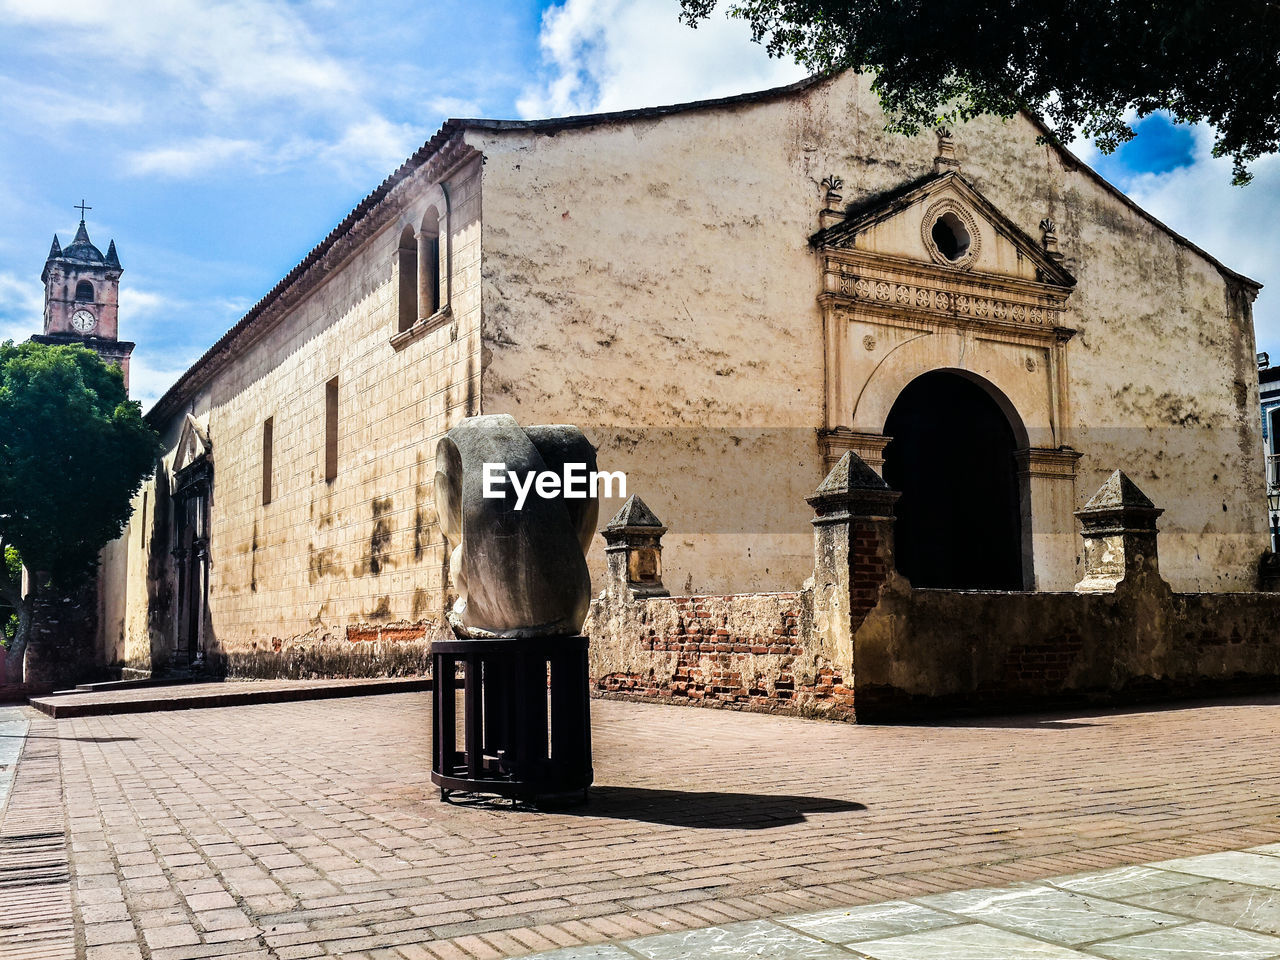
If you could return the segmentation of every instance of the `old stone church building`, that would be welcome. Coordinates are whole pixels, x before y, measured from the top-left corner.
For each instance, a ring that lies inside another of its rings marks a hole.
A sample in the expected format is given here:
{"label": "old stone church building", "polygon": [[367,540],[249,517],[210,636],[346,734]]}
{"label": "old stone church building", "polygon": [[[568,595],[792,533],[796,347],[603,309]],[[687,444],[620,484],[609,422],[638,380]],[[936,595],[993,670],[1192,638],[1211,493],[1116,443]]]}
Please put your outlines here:
{"label": "old stone church building", "polygon": [[[848,73],[718,101],[544,121],[451,120],[357,207],[171,387],[148,415],[169,449],[123,537],[105,552],[101,640],[103,660],[147,671],[200,658],[245,675],[372,672],[417,666],[449,596],[446,557],[432,502],[434,442],[464,415],[508,412],[524,423],[576,423],[598,447],[601,469],[626,471],[629,485],[667,525],[663,578],[672,592],[730,594],[796,590],[813,571],[812,511],[805,501],[845,451],[854,451],[899,491],[896,564],[915,586],[1068,592],[1080,578],[1080,537],[1073,513],[1119,467],[1161,506],[1161,573],[1177,591],[1252,590],[1266,539],[1251,304],[1259,287],[1156,221],[1042,133],[1031,118],[979,119],[941,134],[891,135],[864,78]],[[603,541],[591,553],[593,577],[604,573]],[[602,503],[602,524],[622,504]]]}

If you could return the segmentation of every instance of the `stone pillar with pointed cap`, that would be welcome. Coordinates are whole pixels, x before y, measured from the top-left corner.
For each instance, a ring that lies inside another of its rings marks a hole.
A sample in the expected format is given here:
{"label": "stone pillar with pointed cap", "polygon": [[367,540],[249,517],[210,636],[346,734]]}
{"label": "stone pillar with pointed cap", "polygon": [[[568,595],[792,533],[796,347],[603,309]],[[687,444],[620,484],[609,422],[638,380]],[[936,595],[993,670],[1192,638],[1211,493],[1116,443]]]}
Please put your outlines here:
{"label": "stone pillar with pointed cap", "polygon": [[1156,520],[1162,513],[1128,476],[1117,469],[1088,502],[1074,514],[1081,521],[1084,544],[1084,577],[1075,587],[1076,593],[1114,592],[1121,582],[1142,574],[1159,574]]}
{"label": "stone pillar with pointed cap", "polygon": [[826,655],[841,665],[852,666],[852,634],[879,599],[879,590],[893,573],[893,508],[900,494],[889,488],[883,479],[854,452],[847,450],[807,502],[814,508],[815,552],[813,583],[815,632],[820,638]]}
{"label": "stone pillar with pointed cap", "polygon": [[661,537],[668,530],[639,497],[632,494],[602,532],[606,545],[606,554],[608,569],[606,592],[611,599],[624,599],[631,597],[670,596],[661,580]]}

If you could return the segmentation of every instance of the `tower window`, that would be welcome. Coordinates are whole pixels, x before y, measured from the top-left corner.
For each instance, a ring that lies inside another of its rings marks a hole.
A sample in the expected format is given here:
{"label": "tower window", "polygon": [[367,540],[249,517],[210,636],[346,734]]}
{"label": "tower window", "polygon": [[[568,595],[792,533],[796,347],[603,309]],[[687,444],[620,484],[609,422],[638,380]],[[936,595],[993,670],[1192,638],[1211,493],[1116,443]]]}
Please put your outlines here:
{"label": "tower window", "polygon": [[76,302],[93,302],[95,298],[94,288],[91,282],[86,280],[82,280],[77,283],[75,298]]}
{"label": "tower window", "polygon": [[402,232],[396,255],[398,282],[397,296],[398,321],[397,330],[402,331],[411,328],[418,318],[417,306],[418,290],[418,258],[417,243],[412,226],[406,226]]}

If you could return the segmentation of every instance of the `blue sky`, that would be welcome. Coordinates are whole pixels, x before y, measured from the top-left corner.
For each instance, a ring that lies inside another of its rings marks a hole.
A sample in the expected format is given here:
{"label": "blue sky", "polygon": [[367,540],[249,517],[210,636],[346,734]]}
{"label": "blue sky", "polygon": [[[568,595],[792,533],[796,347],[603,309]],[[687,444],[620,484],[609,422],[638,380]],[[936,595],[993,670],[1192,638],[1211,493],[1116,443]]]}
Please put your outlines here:
{"label": "blue sky", "polygon": [[[126,272],[122,281],[121,336],[136,341],[132,392],[147,405],[448,116],[528,117],[623,108],[737,93],[799,79],[799,68],[767,58],[741,25],[718,18],[694,31],[677,23],[678,0],[566,0],[562,4],[448,0],[287,3],[282,0],[104,0],[91,4],[0,0],[0,338],[23,339],[40,327],[40,274],[53,232],[68,242],[79,218],[72,205],[87,199],[90,235],[102,249],[114,237]],[[1230,187],[1229,163],[1209,157],[1210,133],[1155,117],[1142,121],[1139,137],[1109,158],[1076,143],[1084,159],[1175,229],[1245,274],[1280,288],[1280,163],[1272,156],[1255,165],[1256,183],[1246,190]],[[1267,290],[1255,305],[1260,347],[1280,356],[1280,292]]]}

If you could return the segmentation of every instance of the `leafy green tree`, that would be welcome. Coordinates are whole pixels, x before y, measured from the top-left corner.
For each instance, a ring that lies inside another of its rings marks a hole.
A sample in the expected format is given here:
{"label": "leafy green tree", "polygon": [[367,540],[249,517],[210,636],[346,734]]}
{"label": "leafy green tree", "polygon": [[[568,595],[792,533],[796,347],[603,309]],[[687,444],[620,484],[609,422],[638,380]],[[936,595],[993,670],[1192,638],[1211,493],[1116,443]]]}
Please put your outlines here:
{"label": "leafy green tree", "polygon": [[[1235,184],[1248,183],[1247,163],[1280,147],[1280,4],[1265,0],[967,0],[733,0],[729,15],[745,20],[772,56],[791,57],[814,72],[845,68],[875,72],[873,84],[894,130],[913,134],[923,127],[990,114],[1008,117],[1023,108],[1046,122],[1055,138],[1066,141],[1083,131],[1107,154],[1134,135],[1125,115],[1168,110],[1178,122],[1207,121],[1216,130],[1215,155],[1233,158]],[[682,19],[693,27],[709,15],[719,0],[681,0]]]}
{"label": "leafy green tree", "polygon": [[[160,448],[159,437],[142,418],[139,403],[128,400],[120,370],[104,363],[94,352],[79,346],[0,343],[0,556],[0,598],[16,612],[17,624],[6,650],[9,677],[18,677],[38,606],[33,601],[41,591],[73,588],[95,569],[100,549],[122,532],[132,510],[131,500],[154,467]],[[31,590],[24,598],[21,588],[21,566],[28,570]]]}

